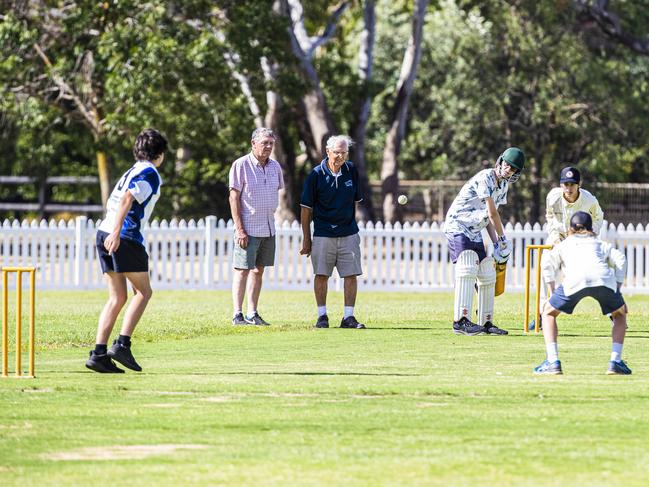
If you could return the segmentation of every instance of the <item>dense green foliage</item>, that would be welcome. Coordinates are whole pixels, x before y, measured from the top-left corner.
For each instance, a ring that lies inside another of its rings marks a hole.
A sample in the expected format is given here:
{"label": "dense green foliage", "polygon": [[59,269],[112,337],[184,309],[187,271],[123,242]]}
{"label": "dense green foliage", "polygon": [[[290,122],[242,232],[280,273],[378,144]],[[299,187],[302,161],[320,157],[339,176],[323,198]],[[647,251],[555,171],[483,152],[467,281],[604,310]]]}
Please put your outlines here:
{"label": "dense green foliage", "polygon": [[[497,322],[513,331],[511,336],[456,336],[450,332],[448,293],[360,293],[356,314],[370,326],[367,330],[313,329],[315,306],[311,292],[263,292],[259,310],[274,325],[266,329],[230,326],[230,292],[156,292],[134,336],[134,352],[145,371],[112,377],[93,373],[83,368],[105,292],[38,292],[37,379],[0,379],[0,476],[3,486],[84,485],[91,479],[127,478],[129,485],[353,485],[497,485],[502,486],[645,485],[649,472],[647,397],[649,358],[645,349],[649,303],[645,297],[630,297],[630,329],[623,354],[635,374],[627,377],[605,376],[610,347],[610,323],[592,300],[583,302],[572,317],[560,318],[560,348],[565,376],[535,377],[530,369],[543,359],[544,347],[540,336],[523,336],[519,329],[521,294],[507,295],[497,298]],[[330,293],[329,316],[338,321],[343,308],[341,292]]]}
{"label": "dense green foliage", "polygon": [[[301,100],[305,87],[290,46],[287,16],[273,10],[271,0],[173,2],[133,0],[122,2],[28,2],[7,2],[0,21],[0,42],[6,55],[0,61],[0,174],[49,175],[96,174],[95,152],[107,151],[115,179],[131,161],[130,147],[135,134],[145,126],[157,126],[169,136],[173,151],[162,170],[168,186],[156,212],[159,217],[216,215],[227,216],[227,172],[232,161],[247,150],[255,119],[235,74],[244,75],[263,116],[268,89],[281,96],[281,136],[297,195],[306,170],[316,162],[304,154],[304,108]],[[515,218],[538,218],[548,181],[555,182],[559,166],[578,163],[587,181],[644,182],[649,175],[646,129],[648,117],[649,59],[612,40],[578,15],[573,1],[440,0],[429,5],[424,32],[424,43],[399,164],[403,179],[461,179],[494,160],[506,145],[521,146],[529,156],[528,172],[513,189],[513,198],[529,201],[525,205],[509,206],[506,211]],[[394,102],[394,90],[410,28],[412,2],[377,0],[374,75],[369,87],[373,99],[366,139],[366,160],[370,177],[378,178],[388,118]],[[312,58],[336,130],[346,133],[351,127],[362,88],[357,72],[359,42],[363,24],[363,1],[355,0],[340,18],[333,38],[317,50]],[[609,2],[627,33],[644,39],[649,28],[646,10],[630,2]],[[322,31],[337,1],[304,2],[307,29],[311,35]],[[53,79],[58,74],[101,121],[93,128],[70,97],[63,96]],[[11,197],[35,198],[34,187],[0,187],[0,200]],[[58,199],[91,200],[96,191],[72,187]],[[265,78],[260,61],[264,57],[280,68],[274,79]],[[53,64],[48,70],[34,47],[37,42]],[[236,54],[236,74],[224,58]]]}

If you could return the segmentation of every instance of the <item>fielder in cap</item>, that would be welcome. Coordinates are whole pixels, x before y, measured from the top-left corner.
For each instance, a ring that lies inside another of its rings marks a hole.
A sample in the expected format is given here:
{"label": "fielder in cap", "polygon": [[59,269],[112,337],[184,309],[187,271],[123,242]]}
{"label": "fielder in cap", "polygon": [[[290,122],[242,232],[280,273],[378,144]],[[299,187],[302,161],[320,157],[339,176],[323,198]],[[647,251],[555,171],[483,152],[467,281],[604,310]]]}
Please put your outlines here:
{"label": "fielder in cap", "polygon": [[[581,174],[577,168],[568,166],[561,170],[559,182],[561,186],[551,189],[546,198],[546,229],[548,236],[545,243],[549,245],[555,245],[566,238],[570,225],[570,219],[576,212],[581,211],[588,213],[592,217],[593,231],[598,235],[603,222],[603,212],[595,196],[581,187]],[[547,299],[546,285],[545,281],[541,287],[541,300]],[[557,275],[553,280],[558,282],[561,275]],[[533,328],[536,321],[532,321],[529,326]]]}
{"label": "fielder in cap", "polygon": [[[503,226],[497,207],[507,203],[508,184],[517,181],[524,168],[525,158],[523,151],[515,147],[510,147],[503,152],[498,159],[494,168],[480,171],[464,185],[448,210],[444,224],[444,228],[452,261],[455,265],[455,291],[453,333],[469,335],[488,334],[506,335],[507,331],[494,326],[493,318],[496,276],[495,263],[506,263],[512,250],[512,245],[505,235]],[[485,228],[494,244],[494,256],[487,256],[481,233]],[[474,289],[477,283],[478,293],[478,323],[473,323],[470,318],[473,306]]]}
{"label": "fielder in cap", "polygon": [[[593,297],[599,304],[603,314],[610,314],[613,321],[612,334],[612,350],[607,371],[608,375],[628,375],[632,372],[622,360],[622,351],[627,325],[627,308],[620,291],[627,269],[627,263],[625,255],[610,244],[600,240],[595,233],[592,218],[588,213],[579,211],[571,217],[568,236],[547,253],[542,263],[543,274],[552,292],[550,299],[545,303],[543,310],[543,331],[546,348],[546,360],[533,370],[538,374],[562,374],[562,367],[558,355],[557,339],[558,331],[556,318],[562,312],[571,314],[578,303],[586,296]],[[562,269],[565,277],[562,283],[556,289],[554,277],[559,269]]]}

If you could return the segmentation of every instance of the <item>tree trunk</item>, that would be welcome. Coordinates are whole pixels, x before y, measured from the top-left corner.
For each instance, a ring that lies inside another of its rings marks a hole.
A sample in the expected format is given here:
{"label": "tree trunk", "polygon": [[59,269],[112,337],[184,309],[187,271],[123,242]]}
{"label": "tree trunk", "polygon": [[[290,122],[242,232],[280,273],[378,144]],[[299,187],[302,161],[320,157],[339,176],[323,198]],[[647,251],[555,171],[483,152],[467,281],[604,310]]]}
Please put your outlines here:
{"label": "tree trunk", "polygon": [[383,203],[383,218],[385,222],[393,223],[398,219],[397,196],[399,183],[398,178],[398,159],[400,148],[404,135],[409,102],[421,53],[421,43],[428,0],[415,0],[415,6],[413,14],[411,36],[403,58],[400,76],[397,86],[397,95],[390,119],[390,127],[386,137],[381,170],[381,179]]}
{"label": "tree trunk", "polygon": [[97,150],[96,155],[98,174],[100,186],[101,198],[102,204],[105,210],[110,193],[111,189],[110,184],[110,174],[108,161],[105,152],[101,150]]}
{"label": "tree trunk", "polygon": [[364,29],[361,35],[361,39],[359,55],[359,76],[362,86],[359,102],[351,130],[351,136],[355,143],[351,149],[351,159],[358,169],[361,193],[364,201],[358,206],[358,219],[366,221],[375,221],[375,214],[372,199],[372,191],[367,173],[365,157],[365,137],[367,122],[369,118],[371,102],[372,98],[368,89],[372,78],[373,56],[373,50],[375,39],[375,6],[373,0],[366,0],[364,4]]}
{"label": "tree trunk", "polygon": [[328,109],[324,94],[321,88],[319,78],[309,60],[303,59],[301,63],[303,69],[301,74],[303,78],[311,87],[310,91],[303,95],[302,100],[309,129],[311,133],[311,140],[314,146],[307,151],[310,153],[319,155],[313,162],[324,156],[326,141],[328,137],[334,134],[335,130],[331,115]]}
{"label": "tree trunk", "polygon": [[338,20],[349,4],[347,1],[341,3],[332,16],[322,35],[316,36],[309,36],[305,27],[303,7],[300,0],[282,0],[280,8],[289,18],[291,22],[289,33],[292,51],[299,61],[300,74],[309,87],[302,99],[302,103],[311,136],[303,140],[307,146],[307,152],[314,163],[324,155],[324,151],[326,139],[336,131],[321,87],[319,78],[311,60],[316,49],[332,37]]}
{"label": "tree trunk", "polygon": [[[282,126],[280,119],[282,103],[278,94],[272,90],[267,90],[266,95],[267,105],[267,109],[264,120],[265,126],[273,130],[276,135],[276,141],[271,157],[278,161],[282,167],[285,189],[280,191],[278,213],[280,220],[294,221],[296,218],[293,208],[294,172],[294,161],[288,161],[287,154],[283,141]],[[267,59],[262,58],[261,62],[265,77],[268,82],[272,83],[276,83],[276,66],[270,64]]]}

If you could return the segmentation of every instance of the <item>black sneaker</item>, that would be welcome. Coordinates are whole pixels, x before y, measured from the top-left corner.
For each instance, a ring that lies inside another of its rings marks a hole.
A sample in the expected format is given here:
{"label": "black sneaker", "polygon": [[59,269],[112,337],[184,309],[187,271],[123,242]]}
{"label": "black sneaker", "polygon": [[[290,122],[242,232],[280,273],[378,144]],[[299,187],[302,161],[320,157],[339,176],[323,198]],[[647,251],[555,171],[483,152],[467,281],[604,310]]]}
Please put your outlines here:
{"label": "black sneaker", "polygon": [[497,335],[507,335],[509,331],[496,327],[491,321],[487,321],[483,326],[486,334]]}
{"label": "black sneaker", "polygon": [[132,370],[137,371],[142,371],[141,366],[137,363],[132,354],[130,347],[125,346],[120,344],[116,339],[113,344],[107,353],[109,357],[126,367]]}
{"label": "black sneaker", "polygon": [[251,317],[246,317],[245,320],[247,324],[255,325],[260,326],[270,326],[270,323],[266,322],[256,311],[255,314]]}
{"label": "black sneaker", "polygon": [[315,325],[316,328],[329,328],[329,320],[327,314],[322,314],[324,315],[319,316]]}
{"label": "black sneaker", "polygon": [[341,320],[340,328],[357,329],[362,329],[366,328],[364,324],[358,322],[356,318],[353,315],[348,317]]}
{"label": "black sneaker", "polygon": [[240,312],[235,315],[232,319],[232,324],[235,325],[246,325],[248,324],[244,317],[243,313]]}
{"label": "black sneaker", "polygon": [[453,332],[456,334],[461,334],[471,336],[473,336],[485,333],[485,328],[472,322],[466,317],[462,317],[460,320],[453,323]]}
{"label": "black sneaker", "polygon": [[99,355],[95,354],[94,351],[90,351],[89,358],[86,363],[86,367],[91,370],[101,373],[124,373],[125,371],[116,366],[108,355],[109,354],[103,354]]}

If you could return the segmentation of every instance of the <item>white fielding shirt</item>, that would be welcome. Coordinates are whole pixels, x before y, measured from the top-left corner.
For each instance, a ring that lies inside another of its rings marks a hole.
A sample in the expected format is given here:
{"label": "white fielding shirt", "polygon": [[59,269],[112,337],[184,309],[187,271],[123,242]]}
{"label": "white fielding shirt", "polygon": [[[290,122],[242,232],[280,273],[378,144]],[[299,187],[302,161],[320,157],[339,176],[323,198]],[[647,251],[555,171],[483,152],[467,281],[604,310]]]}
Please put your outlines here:
{"label": "white fielding shirt", "polygon": [[599,234],[603,221],[603,212],[595,196],[580,187],[579,192],[579,198],[573,203],[568,202],[563,196],[563,189],[560,187],[555,187],[549,192],[546,199],[546,219],[547,225],[546,230],[548,234],[547,242],[553,242],[560,238],[565,238],[570,227],[570,219],[577,211],[583,211],[590,214],[593,222],[593,231],[597,234]]}
{"label": "white fielding shirt", "polygon": [[627,261],[625,255],[610,244],[594,236],[585,234],[573,234],[552,248],[542,259],[542,271],[545,282],[554,281],[556,273],[561,269],[565,277],[562,283],[565,295],[570,296],[587,287],[605,286],[616,292],[618,283],[624,282],[627,269]]}

